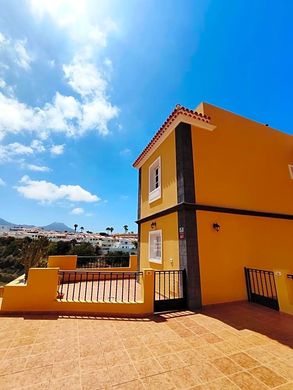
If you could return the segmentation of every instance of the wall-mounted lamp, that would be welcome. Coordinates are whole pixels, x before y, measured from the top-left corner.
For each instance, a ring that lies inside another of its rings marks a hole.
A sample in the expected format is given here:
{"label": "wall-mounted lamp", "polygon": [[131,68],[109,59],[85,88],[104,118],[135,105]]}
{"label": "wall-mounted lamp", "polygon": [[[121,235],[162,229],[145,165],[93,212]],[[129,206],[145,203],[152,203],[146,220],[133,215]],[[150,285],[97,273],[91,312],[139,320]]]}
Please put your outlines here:
{"label": "wall-mounted lamp", "polygon": [[151,229],[155,229],[156,227],[156,222],[152,222],[151,225]]}
{"label": "wall-mounted lamp", "polygon": [[217,223],[213,223],[212,227],[213,225],[213,229],[215,229],[218,233],[220,229],[220,225]]}

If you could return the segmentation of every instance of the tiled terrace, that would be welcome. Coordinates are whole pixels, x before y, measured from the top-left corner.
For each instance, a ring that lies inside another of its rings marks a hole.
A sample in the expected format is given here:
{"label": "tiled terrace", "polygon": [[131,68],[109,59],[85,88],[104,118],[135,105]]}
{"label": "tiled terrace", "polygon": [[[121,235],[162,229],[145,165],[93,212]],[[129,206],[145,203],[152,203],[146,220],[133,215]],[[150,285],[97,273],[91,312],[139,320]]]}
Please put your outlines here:
{"label": "tiled terrace", "polygon": [[151,390],[186,389],[250,389],[259,390],[273,388],[285,390],[293,389],[293,352],[289,345],[293,346],[293,318],[260,306],[243,303],[216,306],[197,314],[188,312],[162,315],[144,319],[99,318],[95,317],[73,318],[29,316],[12,318],[0,317],[0,390],[21,388],[28,389],[147,389]]}

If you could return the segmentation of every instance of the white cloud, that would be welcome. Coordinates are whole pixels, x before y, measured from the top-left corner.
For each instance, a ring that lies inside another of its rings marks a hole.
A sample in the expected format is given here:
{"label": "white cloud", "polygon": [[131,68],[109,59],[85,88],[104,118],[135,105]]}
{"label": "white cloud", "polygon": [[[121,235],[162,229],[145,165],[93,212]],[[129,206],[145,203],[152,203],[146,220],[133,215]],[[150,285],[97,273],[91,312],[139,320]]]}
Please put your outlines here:
{"label": "white cloud", "polygon": [[6,40],[5,36],[0,32],[0,45],[4,44]]}
{"label": "white cloud", "polygon": [[6,82],[2,79],[0,77],[0,88],[5,88],[6,86]]}
{"label": "white cloud", "polygon": [[[0,186],[5,186],[6,185],[5,181],[1,178],[0,179]],[[1,35],[0,38],[1,40]]]}
{"label": "white cloud", "polygon": [[[8,86],[4,79],[3,80],[0,76],[0,89],[2,89],[4,93],[8,96],[13,96],[14,92],[14,87],[10,86]],[[0,64],[0,71],[1,69],[1,62]]]}
{"label": "white cloud", "polygon": [[74,202],[96,202],[101,199],[97,196],[92,194],[78,185],[61,185],[59,186],[53,183],[48,182],[44,180],[38,181],[30,179],[31,178],[25,174],[20,181],[20,185],[16,186],[17,191],[26,198],[36,200],[42,203],[50,203],[62,200],[66,200]]}
{"label": "white cloud", "polygon": [[[10,135],[28,135],[45,140],[56,134],[63,134],[69,137],[78,137],[90,132],[94,132],[103,135],[108,135],[110,122],[119,115],[119,110],[108,95],[112,63],[109,58],[103,58],[99,52],[106,47],[109,35],[118,31],[117,25],[110,19],[104,19],[100,21],[95,17],[96,5],[90,2],[79,0],[26,0],[34,17],[40,22],[48,18],[60,28],[63,37],[75,54],[71,60],[64,62],[61,66],[64,76],[63,81],[72,88],[72,93],[65,94],[58,91],[42,105],[30,104],[20,100],[17,96],[12,86],[6,84],[8,79],[0,78],[0,141]],[[2,57],[9,62],[0,64],[0,76],[9,71],[12,61],[23,70],[29,70],[34,60],[38,58],[31,50],[29,43],[26,39],[13,39],[0,33],[0,58],[3,49],[7,55]],[[47,58],[47,66],[54,67],[60,64],[60,58]],[[51,154],[62,154],[65,149],[54,145],[51,150]]]}
{"label": "white cloud", "polygon": [[36,172],[48,172],[52,170],[49,167],[26,163],[27,162],[23,162],[22,161],[21,166],[23,169],[27,169]]}
{"label": "white cloud", "polygon": [[64,146],[66,145],[62,144],[58,144],[60,145],[53,145],[50,149],[51,154],[56,155],[62,155],[64,152]]}
{"label": "white cloud", "polygon": [[111,103],[106,95],[107,81],[103,79],[101,74],[93,64],[89,63],[84,63],[80,60],[75,60],[70,64],[64,66],[65,75],[69,84],[75,91],[81,95],[81,100],[78,100],[72,96],[65,96],[57,92],[54,97],[52,103],[46,103],[42,108],[29,106],[19,101],[13,96],[7,96],[0,92],[0,141],[8,134],[28,133],[35,134],[44,139],[48,138],[50,133],[63,133],[70,137],[82,135],[90,131],[95,131],[102,135],[109,134],[108,123],[118,115],[119,109]]}
{"label": "white cloud", "polygon": [[[71,137],[81,136],[90,131],[94,131],[102,135],[109,134],[109,122],[118,116],[119,110],[111,101],[108,95],[109,83],[109,74],[112,68],[112,61],[108,58],[102,59],[99,51],[107,45],[107,40],[110,34],[118,31],[117,25],[110,19],[104,19],[99,22],[95,16],[97,8],[93,3],[80,0],[26,0],[33,15],[39,22],[49,18],[60,28],[64,29],[63,36],[75,53],[71,61],[62,64],[65,82],[73,89],[73,96],[67,96],[57,91],[53,97],[40,107],[27,104],[21,101],[13,94],[13,90],[8,91],[7,80],[3,80],[6,93],[0,91],[0,141],[8,134],[17,134],[22,133],[37,134],[38,138],[46,139],[53,133],[61,133]],[[2,46],[14,53],[14,62],[23,69],[28,70],[34,58],[26,48],[28,40],[12,40],[1,34],[0,42],[3,42]],[[48,60],[49,66],[54,67],[58,58]]]}
{"label": "white cloud", "polygon": [[20,40],[22,39],[11,39],[6,37],[0,32],[0,49],[3,54],[19,67],[27,71],[30,70],[30,66],[34,59],[32,55],[28,52],[26,47],[27,45],[27,39]]}
{"label": "white cloud", "polygon": [[15,99],[6,96],[0,92],[0,140],[8,133],[17,133],[23,130],[27,130],[31,128],[35,122],[34,115],[34,110],[28,107],[24,104],[19,102]]}
{"label": "white cloud", "polygon": [[24,145],[17,142],[5,145],[0,145],[0,162],[5,162],[9,161],[16,156],[23,155],[28,155],[33,154],[33,149],[29,146]]}
{"label": "white cloud", "polygon": [[75,57],[72,63],[63,66],[64,75],[72,89],[76,92],[85,97],[91,95],[104,96],[107,84],[103,78],[101,74],[93,64],[85,62],[81,58]]}
{"label": "white cloud", "polygon": [[45,151],[45,148],[42,142],[38,140],[33,140],[30,145],[25,145],[18,142],[11,143],[6,145],[1,145],[0,143],[0,163],[7,162],[9,162],[15,159],[15,157],[32,155],[35,153],[40,153]]}
{"label": "white cloud", "polygon": [[48,172],[51,170],[47,166],[37,165],[30,163],[26,162],[23,157],[31,157],[35,154],[45,152],[46,148],[40,140],[34,139],[30,145],[25,145],[17,142],[4,145],[0,145],[0,163],[14,162],[18,164],[22,169],[26,169],[37,172]]}
{"label": "white cloud", "polygon": [[42,141],[36,139],[31,142],[31,148],[37,152],[45,152],[46,149],[45,148]]}
{"label": "white cloud", "polygon": [[84,213],[84,209],[82,208],[76,207],[78,208],[75,208],[71,210],[71,214],[78,215],[80,215]]}
{"label": "white cloud", "polygon": [[108,124],[113,118],[118,117],[119,109],[110,102],[106,93],[108,83],[101,73],[93,63],[85,61],[77,55],[70,64],[63,66],[65,77],[68,83],[74,91],[81,95],[82,99],[82,103],[80,107],[81,111],[81,115],[79,119],[79,133],[82,134],[90,129],[95,129],[100,135],[106,135],[109,133]]}
{"label": "white cloud", "polygon": [[30,69],[30,65],[33,60],[33,58],[27,51],[25,46],[27,42],[26,40],[20,41],[22,40],[17,40],[14,45],[15,54],[16,54],[15,58],[15,62],[18,66],[27,71],[28,70]]}
{"label": "white cloud", "polygon": [[78,0],[28,0],[33,16],[40,22],[46,17],[51,19],[58,27],[64,29],[70,36],[71,40],[80,43],[86,44],[90,42],[96,46],[103,47],[107,46],[107,40],[109,33],[118,31],[118,27],[114,21],[110,19],[103,19],[97,26],[97,7],[100,11],[104,4],[100,1],[98,6],[94,3],[88,1]]}
{"label": "white cloud", "polygon": [[29,0],[30,7],[32,12],[35,17],[39,20],[43,19],[45,16],[49,16],[55,23],[62,27],[73,25],[79,21],[79,18],[82,18],[86,11],[86,5],[85,1],[81,0],[49,0]]}

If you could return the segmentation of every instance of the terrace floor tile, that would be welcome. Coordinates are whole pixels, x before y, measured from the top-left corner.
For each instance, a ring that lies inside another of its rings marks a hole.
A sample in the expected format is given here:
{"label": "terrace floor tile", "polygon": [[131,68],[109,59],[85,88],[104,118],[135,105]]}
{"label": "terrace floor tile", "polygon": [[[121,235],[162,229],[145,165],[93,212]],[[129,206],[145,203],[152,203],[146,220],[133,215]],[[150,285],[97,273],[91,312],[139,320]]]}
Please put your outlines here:
{"label": "terrace floor tile", "polygon": [[261,390],[266,389],[293,390],[293,318],[260,306],[243,303],[236,303],[206,308],[197,313],[186,311],[157,315],[145,318],[124,318],[85,316],[80,317],[62,316],[46,316],[0,317],[0,390],[59,390],[122,389],[171,390],[175,389],[214,390]]}

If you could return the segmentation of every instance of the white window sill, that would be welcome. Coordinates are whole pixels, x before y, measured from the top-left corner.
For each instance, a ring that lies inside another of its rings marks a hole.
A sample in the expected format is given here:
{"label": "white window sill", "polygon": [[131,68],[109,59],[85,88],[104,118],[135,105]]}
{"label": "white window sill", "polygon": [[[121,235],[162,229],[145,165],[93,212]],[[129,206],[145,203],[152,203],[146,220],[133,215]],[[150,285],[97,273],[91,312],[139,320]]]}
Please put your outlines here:
{"label": "white window sill", "polygon": [[150,260],[149,258],[149,262],[155,263],[158,264],[162,264],[162,259],[155,259],[151,258]]}
{"label": "white window sill", "polygon": [[161,198],[161,187],[159,187],[153,191],[149,193],[149,204]]}

